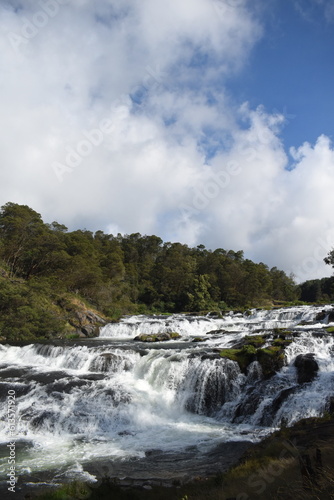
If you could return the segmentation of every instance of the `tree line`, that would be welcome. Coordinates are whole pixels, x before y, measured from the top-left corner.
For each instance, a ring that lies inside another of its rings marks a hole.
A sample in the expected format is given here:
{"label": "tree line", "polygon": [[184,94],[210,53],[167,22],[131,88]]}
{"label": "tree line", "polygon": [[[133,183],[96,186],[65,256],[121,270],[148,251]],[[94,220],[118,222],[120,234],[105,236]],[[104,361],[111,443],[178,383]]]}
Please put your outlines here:
{"label": "tree line", "polygon": [[11,279],[18,278],[36,286],[36,282],[55,291],[78,294],[110,317],[133,312],[159,312],[202,311],[216,309],[259,306],[266,301],[295,301],[298,297],[298,291],[292,278],[275,267],[270,269],[263,263],[256,263],[244,258],[243,252],[223,249],[209,250],[202,245],[192,248],[184,244],[165,242],[158,236],[136,234],[124,235],[111,235],[99,230],[94,233],[87,230],[70,231],[62,224],[55,222],[50,224],[44,223],[40,215],[30,207],[9,202],[0,209],[0,258]]}

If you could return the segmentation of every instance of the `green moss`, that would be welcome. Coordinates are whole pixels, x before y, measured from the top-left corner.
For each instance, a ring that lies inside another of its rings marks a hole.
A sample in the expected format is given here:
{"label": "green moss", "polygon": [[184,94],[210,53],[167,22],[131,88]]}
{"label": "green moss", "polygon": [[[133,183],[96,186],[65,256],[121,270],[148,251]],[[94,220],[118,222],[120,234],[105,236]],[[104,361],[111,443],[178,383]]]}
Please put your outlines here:
{"label": "green moss", "polygon": [[274,340],[272,345],[276,347],[285,347],[292,343],[293,341],[293,339],[289,339],[279,338]]}
{"label": "green moss", "polygon": [[333,333],[334,331],[334,327],[328,327],[324,329],[329,333]]}
{"label": "green moss", "polygon": [[279,346],[271,346],[264,349],[259,349],[257,352],[257,358],[261,366],[263,373],[264,377],[268,378],[273,375],[283,367],[285,357],[283,349]]}
{"label": "green moss", "polygon": [[239,349],[224,349],[220,352],[220,356],[229,359],[238,363],[241,371],[246,374],[248,365],[256,358],[257,351],[255,347],[250,345],[246,345]]}
{"label": "green moss", "polygon": [[220,356],[237,362],[239,365],[240,369],[243,373],[247,373],[247,367],[252,361],[256,360],[260,363],[264,377],[268,378],[281,369],[284,364],[285,355],[281,345],[279,346],[270,346],[264,349],[257,349],[252,345],[245,345],[239,349],[224,349],[220,351]]}
{"label": "green moss", "polygon": [[256,336],[245,336],[245,339],[244,337],[245,344],[253,346],[258,348],[264,345],[266,341],[263,337],[263,336],[258,335]]}
{"label": "green moss", "polygon": [[220,351],[220,356],[226,358],[231,359],[229,360],[237,361],[237,355],[240,351],[240,349],[224,349]]}
{"label": "green moss", "polygon": [[172,333],[169,333],[171,339],[173,340],[181,338],[181,335],[179,333],[175,332],[170,332]]}
{"label": "green moss", "polygon": [[70,340],[79,339],[80,337],[81,336],[77,333],[72,333],[65,335],[64,339]]}
{"label": "green moss", "polygon": [[68,484],[62,486],[54,491],[49,490],[44,493],[40,493],[35,499],[42,500],[85,500],[91,497],[92,491],[86,483],[75,481],[75,482]]}

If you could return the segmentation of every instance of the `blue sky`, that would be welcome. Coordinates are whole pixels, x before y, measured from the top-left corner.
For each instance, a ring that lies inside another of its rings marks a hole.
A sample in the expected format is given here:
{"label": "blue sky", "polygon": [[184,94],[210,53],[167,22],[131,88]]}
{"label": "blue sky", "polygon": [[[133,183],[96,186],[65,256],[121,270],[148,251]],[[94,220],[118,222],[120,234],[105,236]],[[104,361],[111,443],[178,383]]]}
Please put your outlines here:
{"label": "blue sky", "polygon": [[[229,89],[238,101],[248,100],[253,107],[263,103],[270,112],[282,112],[288,120],[282,131],[285,147],[288,148],[306,141],[314,142],[322,133],[332,137],[334,129],[334,101],[333,97],[334,79],[333,49],[334,45],[334,16],[326,17],[325,4],[305,0],[299,3],[285,0],[268,2],[269,3],[262,16],[265,35],[258,43],[242,73],[230,82]],[[326,4],[334,9],[334,2],[327,1]]]}
{"label": "blue sky", "polygon": [[247,257],[294,274],[298,281],[330,275],[333,271],[322,261],[334,244],[334,153],[333,149],[334,85],[334,0],[324,0],[141,0],[39,0],[8,0],[0,3],[0,92],[1,120],[0,149],[0,205],[10,201],[26,204],[38,211],[46,222],[59,221],[71,229],[84,228],[112,233],[157,234],[166,241],[180,241],[192,246],[204,243],[208,248],[243,249]]}

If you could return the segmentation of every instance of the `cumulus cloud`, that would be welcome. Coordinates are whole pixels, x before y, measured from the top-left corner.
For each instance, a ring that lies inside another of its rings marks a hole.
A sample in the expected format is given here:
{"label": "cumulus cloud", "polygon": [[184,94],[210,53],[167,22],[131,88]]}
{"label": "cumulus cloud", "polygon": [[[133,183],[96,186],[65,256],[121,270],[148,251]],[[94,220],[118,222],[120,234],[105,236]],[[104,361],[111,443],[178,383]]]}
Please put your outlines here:
{"label": "cumulus cloud", "polygon": [[167,3],[154,0],[102,0],[98,2],[57,0],[2,2],[0,9],[2,30],[0,38],[1,88],[0,97],[2,128],[0,140],[1,169],[0,204],[10,201],[27,204],[41,213],[45,221],[58,220],[73,229],[77,227],[114,232],[157,234],[167,240],[178,240],[193,245],[204,243],[209,247],[244,249],[248,257],[292,271],[304,264],[301,278],[323,274],[324,269],[317,256],[317,266],[306,262],[306,258],[314,258],[314,243],[323,235],[329,245],[330,214],[334,211],[329,193],[332,188],[333,150],[328,138],[320,137],[316,144],[296,145],[289,158],[279,137],[285,118],[278,113],[268,114],[262,106],[254,110],[246,103],[235,104],[226,90],[226,81],[242,69],[251,51],[263,34],[261,24],[247,0],[171,0]]}

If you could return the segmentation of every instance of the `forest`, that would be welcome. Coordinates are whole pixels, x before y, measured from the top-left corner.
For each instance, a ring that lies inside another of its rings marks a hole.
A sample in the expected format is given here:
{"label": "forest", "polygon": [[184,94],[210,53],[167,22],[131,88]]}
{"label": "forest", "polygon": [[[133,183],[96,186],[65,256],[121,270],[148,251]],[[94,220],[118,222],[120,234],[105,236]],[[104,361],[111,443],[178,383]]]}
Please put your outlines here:
{"label": "forest", "polygon": [[[135,233],[128,235],[111,235],[99,230],[94,233],[84,229],[69,231],[63,224],[56,222],[44,223],[40,215],[30,207],[9,202],[0,208],[0,338],[19,339],[58,335],[69,328],[67,313],[74,302],[73,297],[83,301],[93,307],[108,319],[117,319],[125,314],[224,311],[230,309],[271,306],[275,303],[283,303],[313,299],[314,294],[308,292],[307,285],[297,286],[291,277],[275,267],[269,269],[265,263],[256,263],[244,257],[243,250],[207,249],[202,245],[193,248],[181,243],[163,242],[159,236]],[[324,293],[329,300],[334,294],[323,292],[320,285],[315,285],[319,291],[315,300],[321,300]]]}

